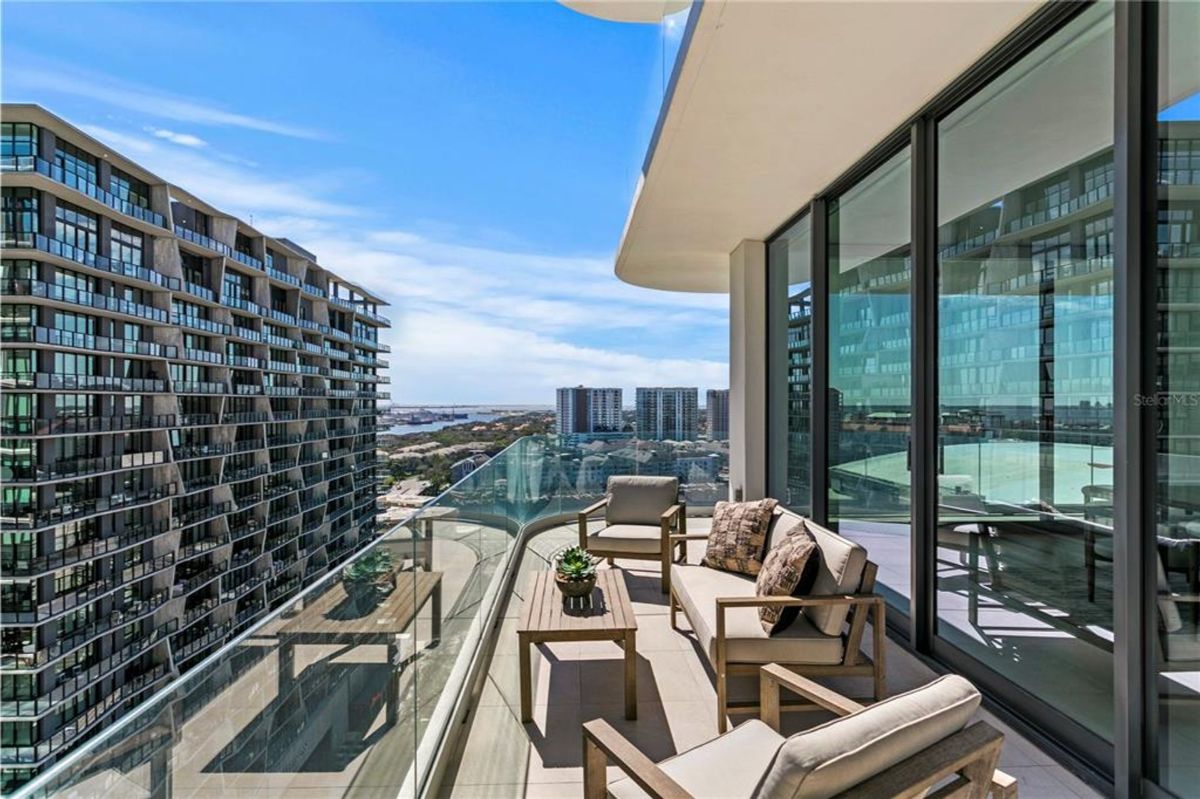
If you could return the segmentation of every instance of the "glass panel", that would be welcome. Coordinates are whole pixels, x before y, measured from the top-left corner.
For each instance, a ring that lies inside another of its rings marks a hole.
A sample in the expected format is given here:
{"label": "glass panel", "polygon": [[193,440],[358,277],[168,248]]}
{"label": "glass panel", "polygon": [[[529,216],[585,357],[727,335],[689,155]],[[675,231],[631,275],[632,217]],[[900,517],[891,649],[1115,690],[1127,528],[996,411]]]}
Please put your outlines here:
{"label": "glass panel", "polygon": [[1112,298],[1111,215],[1113,104],[1113,13],[1111,4],[1094,5],[938,124],[939,304],[938,354],[940,411],[937,607],[938,634],[1104,738],[1110,737],[1112,721]]}
{"label": "glass panel", "polygon": [[[607,474],[678,475],[689,509],[708,516],[716,500],[727,497],[728,451],[707,444],[639,440],[619,433],[590,436],[535,436],[519,439],[431,502],[374,537],[373,476],[358,491],[359,472],[330,481],[328,491],[299,506],[299,526],[274,504],[265,522],[229,517],[236,551],[266,535],[271,568],[242,577],[236,566],[220,579],[221,597],[239,597],[214,609],[200,602],[182,611],[184,628],[169,640],[174,663],[187,672],[172,682],[164,666],[145,666],[124,681],[121,695],[141,703],[116,726],[79,745],[29,789],[31,797],[126,795],[132,783],[149,795],[196,795],[212,790],[228,793],[257,790],[269,779],[275,793],[339,796],[419,794],[429,774],[431,759],[455,714],[470,662],[489,638],[512,634],[510,619],[499,634],[488,621],[512,575],[517,595],[527,586],[530,571],[548,569],[552,556],[576,536],[576,513],[603,496]],[[536,539],[520,553],[521,530],[536,522],[565,523],[559,537]],[[214,652],[214,637],[244,632],[248,634]],[[4,489],[5,509],[18,510],[21,498]],[[713,461],[711,469],[696,468],[700,450]],[[354,545],[374,538],[357,554]],[[10,773],[14,783],[29,775]],[[203,570],[188,579],[207,579]],[[198,536],[183,544],[204,544]]]}
{"label": "glass panel", "polygon": [[1200,746],[1200,354],[1200,189],[1200,34],[1200,4],[1171,1],[1160,6],[1160,33],[1158,207],[1159,358],[1157,366],[1159,423],[1156,524],[1157,543],[1158,645],[1153,648],[1157,666],[1154,684],[1156,690],[1157,734],[1157,782],[1179,797],[1200,797],[1200,775],[1195,756]]}
{"label": "glass panel", "polygon": [[795,511],[806,515],[811,513],[810,429],[812,347],[811,246],[811,217],[805,216],[772,243],[768,251],[768,341],[770,494]]}
{"label": "glass panel", "polygon": [[910,593],[910,487],[909,466],[910,412],[910,227],[911,159],[907,147],[846,193],[829,204],[829,328],[828,351],[829,373],[829,520],[833,528],[864,545],[879,568],[880,589],[895,606],[907,613]]}

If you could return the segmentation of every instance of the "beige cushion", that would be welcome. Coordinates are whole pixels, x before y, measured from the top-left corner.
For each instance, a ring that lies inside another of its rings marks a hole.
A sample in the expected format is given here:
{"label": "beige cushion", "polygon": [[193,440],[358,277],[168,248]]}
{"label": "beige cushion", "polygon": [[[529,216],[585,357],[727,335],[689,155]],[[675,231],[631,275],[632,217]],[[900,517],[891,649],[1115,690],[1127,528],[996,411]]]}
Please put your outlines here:
{"label": "beige cushion", "polygon": [[[820,632],[803,615],[774,635],[768,635],[762,625],[755,607],[726,609],[726,656],[729,661],[750,663],[833,664],[842,663],[845,648],[841,636],[829,636]],[[712,662],[716,661],[716,597],[755,597],[755,581],[745,576],[696,565],[673,564],[671,568],[672,587],[686,614],[699,643]]]}
{"label": "beige cushion", "polygon": [[[662,769],[692,796],[707,799],[730,799],[734,797],[750,797],[784,739],[767,725],[757,720],[751,720],[735,728],[729,733],[666,760],[659,764]],[[631,779],[624,778],[608,786],[608,795],[617,799],[645,799],[649,796]]]}
{"label": "beige cushion", "polygon": [[628,524],[661,524],[661,515],[676,503],[678,498],[678,479],[674,477],[636,476],[611,476],[608,481],[609,502],[606,507],[606,521],[607,525]]}
{"label": "beige cushion", "polygon": [[824,799],[841,793],[964,728],[979,707],[981,695],[968,681],[956,675],[948,675],[918,689],[883,700],[859,712],[789,737],[779,749],[755,796],[761,799]]}
{"label": "beige cushion", "polygon": [[716,502],[705,554],[701,563],[710,567],[753,576],[758,574],[762,566],[768,529],[777,500],[769,498],[746,502]]}
{"label": "beige cushion", "polygon": [[643,555],[661,553],[661,526],[623,524],[609,526],[587,536],[587,550],[592,551],[607,551]]}
{"label": "beige cushion", "polygon": [[[804,524],[816,542],[820,554],[820,558],[817,576],[811,591],[812,595],[822,595],[859,592],[863,571],[867,558],[866,550],[861,546],[807,519],[785,510],[777,509],[768,536],[768,547],[772,547],[797,524]],[[802,613],[810,619],[817,628],[829,636],[841,634],[850,607],[846,605],[803,608]]]}

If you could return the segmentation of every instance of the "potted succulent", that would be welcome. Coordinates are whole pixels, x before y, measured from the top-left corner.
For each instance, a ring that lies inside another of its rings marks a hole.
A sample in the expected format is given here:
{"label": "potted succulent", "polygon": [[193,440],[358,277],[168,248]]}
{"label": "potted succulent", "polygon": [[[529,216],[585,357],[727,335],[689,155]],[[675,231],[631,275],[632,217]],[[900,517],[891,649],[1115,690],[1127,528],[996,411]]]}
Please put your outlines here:
{"label": "potted succulent", "polygon": [[597,574],[596,566],[598,561],[578,546],[571,546],[559,554],[555,560],[555,584],[564,597],[570,599],[590,596],[595,586]]}
{"label": "potted succulent", "polygon": [[343,585],[349,597],[360,610],[373,608],[396,588],[396,579],[390,552],[382,548],[377,549],[364,555],[344,568],[342,574]]}

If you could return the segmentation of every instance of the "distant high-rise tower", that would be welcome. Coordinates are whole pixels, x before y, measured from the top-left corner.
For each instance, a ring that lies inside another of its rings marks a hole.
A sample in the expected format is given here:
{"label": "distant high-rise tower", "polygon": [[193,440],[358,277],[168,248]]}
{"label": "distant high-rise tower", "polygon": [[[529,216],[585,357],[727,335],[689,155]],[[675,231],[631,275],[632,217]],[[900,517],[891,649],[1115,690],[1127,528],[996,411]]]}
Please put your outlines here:
{"label": "distant high-rise tower", "polygon": [[580,386],[572,388],[557,388],[557,412],[556,429],[561,435],[619,432],[622,425],[622,388],[591,388]]}
{"label": "distant high-rise tower", "polygon": [[729,436],[729,389],[709,389],[706,394],[706,412],[709,440],[727,440]]}
{"label": "distant high-rise tower", "polygon": [[698,389],[694,387],[638,387],[636,391],[636,409],[637,433],[639,437],[649,439],[695,440],[698,432]]}

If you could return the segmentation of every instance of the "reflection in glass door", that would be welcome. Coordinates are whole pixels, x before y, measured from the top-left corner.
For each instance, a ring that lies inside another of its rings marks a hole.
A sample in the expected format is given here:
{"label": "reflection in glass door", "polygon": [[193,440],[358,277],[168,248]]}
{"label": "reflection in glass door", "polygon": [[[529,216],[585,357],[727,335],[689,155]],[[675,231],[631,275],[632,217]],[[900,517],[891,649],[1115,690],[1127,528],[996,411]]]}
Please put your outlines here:
{"label": "reflection in glass door", "polygon": [[830,526],[864,545],[879,566],[880,591],[905,614],[910,610],[910,466],[911,400],[910,394],[911,160],[907,147],[828,205],[828,265],[829,318],[828,471]]}
{"label": "reflection in glass door", "polygon": [[1153,633],[1154,691],[1158,701],[1151,706],[1148,729],[1156,730],[1157,782],[1180,797],[1200,797],[1200,592],[1200,4],[1173,1],[1160,6],[1159,119],[1157,274],[1158,286],[1158,393],[1155,404],[1159,421],[1156,515],[1155,546],[1159,627]]}
{"label": "reflection in glass door", "polygon": [[1104,2],[1088,9],[938,123],[938,396],[937,634],[1106,740],[1112,736],[1112,372],[1113,8]]}

